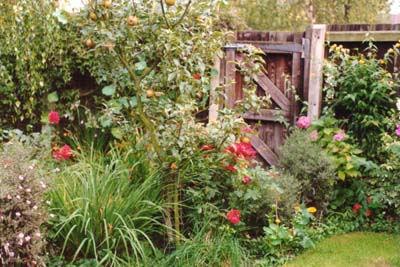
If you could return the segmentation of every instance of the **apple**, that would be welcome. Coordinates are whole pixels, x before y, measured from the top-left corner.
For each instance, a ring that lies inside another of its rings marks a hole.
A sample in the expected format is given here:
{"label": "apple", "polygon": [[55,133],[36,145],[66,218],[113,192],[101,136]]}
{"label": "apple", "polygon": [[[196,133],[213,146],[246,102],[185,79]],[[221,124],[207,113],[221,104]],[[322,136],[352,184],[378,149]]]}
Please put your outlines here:
{"label": "apple", "polygon": [[137,17],[135,16],[129,16],[127,20],[127,24],[131,26],[135,26],[138,25],[139,21]]}
{"label": "apple", "polygon": [[166,5],[169,6],[174,6],[176,2],[176,0],[165,0]]}

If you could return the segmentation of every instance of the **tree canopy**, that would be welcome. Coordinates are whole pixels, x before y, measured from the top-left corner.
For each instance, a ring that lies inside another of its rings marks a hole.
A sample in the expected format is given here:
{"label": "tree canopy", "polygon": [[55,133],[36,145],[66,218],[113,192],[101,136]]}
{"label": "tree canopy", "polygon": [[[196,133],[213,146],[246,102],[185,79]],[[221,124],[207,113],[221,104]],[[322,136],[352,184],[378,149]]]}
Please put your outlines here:
{"label": "tree canopy", "polygon": [[245,20],[248,27],[257,30],[304,30],[310,23],[339,24],[364,23],[375,23],[384,22],[385,17],[388,13],[390,6],[390,1],[384,0],[333,0],[329,1],[323,0],[232,0],[229,3],[228,13],[232,11],[238,13]]}

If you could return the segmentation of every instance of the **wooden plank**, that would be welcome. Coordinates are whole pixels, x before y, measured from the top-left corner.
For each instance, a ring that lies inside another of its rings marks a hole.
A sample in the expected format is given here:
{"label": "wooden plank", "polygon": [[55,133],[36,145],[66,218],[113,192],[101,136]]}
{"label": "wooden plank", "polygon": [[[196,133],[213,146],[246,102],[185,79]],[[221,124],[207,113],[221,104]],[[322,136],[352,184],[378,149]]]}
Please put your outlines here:
{"label": "wooden plank", "polygon": [[292,57],[292,69],[291,71],[292,75],[291,80],[292,85],[294,88],[295,92],[290,92],[290,97],[289,97],[291,104],[291,112],[290,114],[293,121],[289,122],[293,125],[295,123],[294,119],[299,113],[300,112],[299,107],[299,103],[297,103],[296,98],[296,94],[300,96],[298,97],[304,97],[298,93],[302,90],[301,85],[301,54],[299,53],[294,53]]}
{"label": "wooden plank", "polygon": [[366,34],[368,34],[368,38],[372,37],[375,41],[380,42],[395,42],[399,39],[400,35],[400,31],[330,31],[326,33],[326,41],[333,42],[362,42],[367,38]]}
{"label": "wooden plank", "polygon": [[265,52],[269,53],[273,52],[274,53],[301,53],[303,52],[303,48],[302,44],[298,43],[288,42],[271,42],[249,41],[240,41],[240,42],[233,44],[226,45],[224,48],[227,49],[241,49],[245,47],[247,46],[245,45],[252,45],[261,49]]}
{"label": "wooden plank", "polygon": [[259,154],[266,162],[272,166],[273,165],[277,165],[278,163],[278,158],[276,154],[265,144],[263,140],[262,140],[257,136],[254,135],[250,137],[251,143],[252,145]]}
{"label": "wooden plank", "polygon": [[322,90],[323,72],[322,74],[324,57],[325,47],[324,49],[325,41],[326,25],[317,24],[312,26],[311,44],[310,53],[310,66],[308,76],[309,74],[308,95],[308,116],[312,118],[319,118],[321,110],[322,100]]}
{"label": "wooden plank", "polygon": [[260,72],[255,79],[255,80],[259,86],[260,85],[263,89],[265,91],[270,95],[273,101],[275,101],[278,106],[284,110],[289,110],[290,105],[290,101],[289,100],[280,90],[267,76],[267,75],[262,72]]}
{"label": "wooden plank", "polygon": [[210,94],[209,115],[209,121],[214,121],[218,119],[219,101],[218,93],[216,92],[216,88],[220,86],[220,79],[221,65],[221,61],[220,59],[217,55],[214,60],[214,64],[213,68],[217,70],[218,70],[219,73],[211,78],[210,85],[211,85]]}
{"label": "wooden plank", "polygon": [[234,62],[235,60],[236,49],[227,49],[226,54],[226,70],[225,83],[228,84],[225,89],[226,98],[225,102],[225,106],[231,108],[233,108],[236,100],[235,89],[236,67]]}
{"label": "wooden plank", "polygon": [[250,120],[269,121],[278,121],[282,119],[282,118],[288,120],[289,120],[290,116],[290,114],[288,111],[272,109],[262,109],[258,112],[252,111],[248,111],[243,114],[243,118],[246,119]]}

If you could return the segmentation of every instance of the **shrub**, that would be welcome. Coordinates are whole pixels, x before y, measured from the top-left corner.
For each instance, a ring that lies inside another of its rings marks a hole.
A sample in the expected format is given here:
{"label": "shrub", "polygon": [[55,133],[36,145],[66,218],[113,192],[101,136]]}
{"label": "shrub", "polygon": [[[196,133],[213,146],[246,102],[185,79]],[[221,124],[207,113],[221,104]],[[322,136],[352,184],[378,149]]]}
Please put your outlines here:
{"label": "shrub", "polygon": [[43,264],[44,260],[45,236],[43,226],[46,222],[48,217],[46,211],[43,197],[47,187],[47,182],[45,176],[41,171],[38,163],[34,161],[34,157],[38,152],[33,146],[27,143],[23,143],[16,140],[12,140],[4,145],[0,153],[0,231],[0,266],[38,266]]}
{"label": "shrub", "polygon": [[287,139],[280,149],[280,158],[279,163],[281,168],[296,178],[300,184],[301,195],[301,199],[304,203],[314,205],[320,210],[325,208],[330,201],[332,186],[336,179],[336,170],[335,165],[329,157],[325,150],[323,149],[316,143],[311,141],[307,131],[296,129]]}
{"label": "shrub", "polygon": [[58,175],[49,196],[52,212],[57,216],[52,220],[53,228],[53,241],[62,248],[61,254],[69,260],[75,260],[83,258],[95,260],[99,264],[114,266],[134,266],[141,262],[146,262],[149,254],[154,248],[152,240],[153,235],[162,234],[163,229],[158,222],[162,215],[162,210],[158,203],[160,189],[153,176],[132,178],[131,173],[140,162],[129,162],[129,150],[125,155],[113,148],[106,157],[93,150],[83,151],[77,155],[77,162],[64,168]]}
{"label": "shrub", "polygon": [[355,143],[364,151],[364,155],[369,159],[381,161],[384,160],[379,154],[380,143],[377,141],[381,135],[390,129],[391,125],[389,119],[394,112],[396,89],[399,85],[394,75],[388,70],[390,63],[399,52],[397,45],[390,49],[385,55],[384,59],[377,59],[377,48],[371,42],[368,48],[365,52],[366,56],[360,53],[351,56],[346,49],[333,45],[330,49],[331,55],[325,66],[325,82],[324,89],[326,93],[327,107],[332,110],[336,117],[342,121],[342,128],[353,138]]}

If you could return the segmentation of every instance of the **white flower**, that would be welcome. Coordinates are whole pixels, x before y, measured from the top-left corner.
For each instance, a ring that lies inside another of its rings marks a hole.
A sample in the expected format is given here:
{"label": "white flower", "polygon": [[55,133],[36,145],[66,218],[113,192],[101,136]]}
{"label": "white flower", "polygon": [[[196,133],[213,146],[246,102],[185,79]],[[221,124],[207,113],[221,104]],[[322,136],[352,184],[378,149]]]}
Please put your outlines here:
{"label": "white flower", "polygon": [[10,257],[14,257],[15,253],[11,251],[10,250],[9,255]]}
{"label": "white flower", "polygon": [[396,105],[398,111],[400,111],[400,98],[397,98]]}
{"label": "white flower", "polygon": [[38,208],[36,205],[32,207],[34,210],[37,210]]}
{"label": "white flower", "polygon": [[40,238],[41,237],[41,233],[40,232],[36,232],[35,235],[35,236]]}
{"label": "white flower", "polygon": [[28,167],[29,170],[33,170],[35,168],[35,164],[33,164]]}
{"label": "white flower", "polygon": [[25,176],[19,175],[18,179],[22,181],[26,178],[23,177]]}
{"label": "white flower", "polygon": [[26,192],[30,193],[32,191],[30,190],[32,189],[28,188],[27,187]]}
{"label": "white flower", "polygon": [[30,236],[26,236],[25,239],[26,242],[29,242],[31,238]]}
{"label": "white flower", "polygon": [[9,200],[13,199],[12,198],[12,197],[9,193],[7,196],[8,201]]}
{"label": "white flower", "polygon": [[17,212],[15,213],[16,217],[20,217],[21,215],[21,213],[19,212]]}
{"label": "white flower", "polygon": [[30,202],[32,201],[28,200],[25,202],[29,205],[32,203]]}
{"label": "white flower", "polygon": [[50,214],[48,215],[52,218],[55,218],[55,215],[54,214]]}
{"label": "white flower", "polygon": [[18,236],[18,238],[22,239],[23,237],[24,239],[24,234],[23,233],[19,233]]}
{"label": "white flower", "polygon": [[17,200],[18,199],[21,199],[20,195],[16,195]]}

